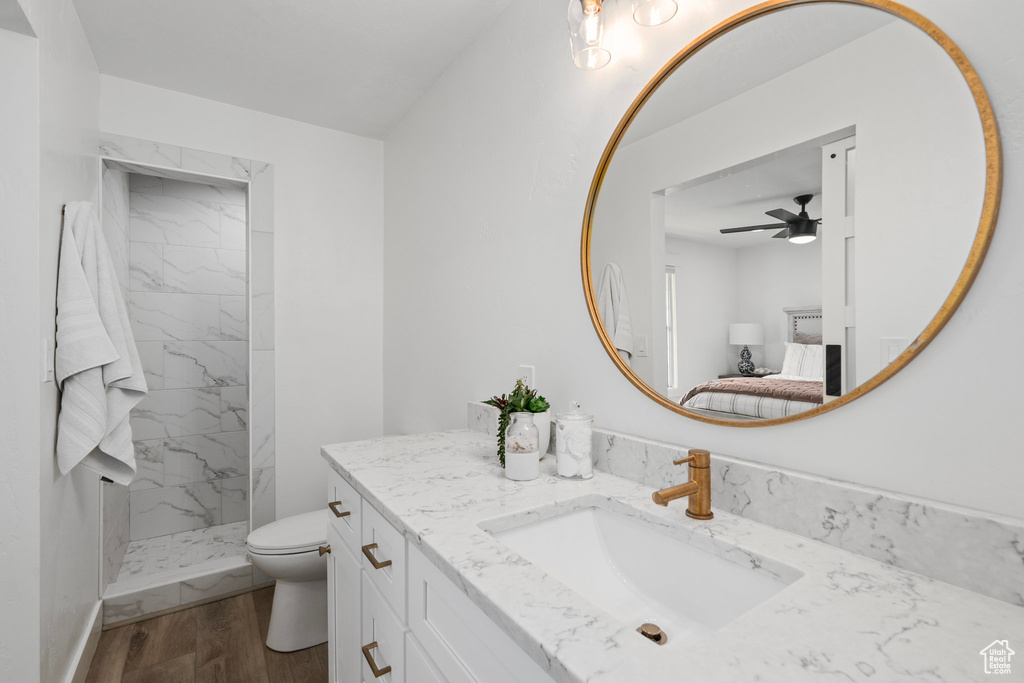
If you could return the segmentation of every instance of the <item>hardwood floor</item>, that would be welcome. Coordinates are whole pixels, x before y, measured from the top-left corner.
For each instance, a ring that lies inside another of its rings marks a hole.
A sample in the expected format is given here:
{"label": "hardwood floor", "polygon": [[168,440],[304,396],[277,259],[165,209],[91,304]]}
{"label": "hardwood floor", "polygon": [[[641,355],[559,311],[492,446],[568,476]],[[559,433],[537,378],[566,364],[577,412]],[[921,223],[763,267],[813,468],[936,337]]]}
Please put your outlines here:
{"label": "hardwood floor", "polygon": [[101,637],[86,683],[325,683],[328,678],[328,653],[326,644],[291,653],[278,653],[265,646],[273,596],[273,586],[252,592],[104,632]]}

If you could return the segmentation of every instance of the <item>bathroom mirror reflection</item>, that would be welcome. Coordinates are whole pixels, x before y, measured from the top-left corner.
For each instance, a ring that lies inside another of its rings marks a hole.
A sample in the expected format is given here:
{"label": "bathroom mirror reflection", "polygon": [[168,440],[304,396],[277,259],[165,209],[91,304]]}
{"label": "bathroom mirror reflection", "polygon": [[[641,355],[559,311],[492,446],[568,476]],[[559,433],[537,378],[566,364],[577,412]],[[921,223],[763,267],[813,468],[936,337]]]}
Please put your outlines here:
{"label": "bathroom mirror reflection", "polygon": [[920,16],[904,17],[860,1],[812,3],[750,10],[721,25],[709,43],[687,47],[651,81],[623,119],[601,161],[584,222],[583,275],[591,314],[608,354],[637,388],[672,410],[710,423],[752,426],[793,421],[842,405],[874,388],[910,361],[939,331],[969,287],[990,238],[998,202],[999,154],[994,122],[982,87],[955,45]]}

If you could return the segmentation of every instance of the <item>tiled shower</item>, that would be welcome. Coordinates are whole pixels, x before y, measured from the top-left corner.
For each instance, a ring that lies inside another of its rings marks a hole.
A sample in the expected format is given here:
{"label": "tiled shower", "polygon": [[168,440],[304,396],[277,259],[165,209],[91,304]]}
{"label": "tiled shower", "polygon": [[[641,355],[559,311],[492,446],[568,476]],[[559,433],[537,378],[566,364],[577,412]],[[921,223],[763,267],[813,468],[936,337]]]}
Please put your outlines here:
{"label": "tiled shower", "polygon": [[[139,616],[259,583],[245,557],[245,538],[251,529],[274,519],[273,352],[273,233],[251,231],[248,190],[252,162],[208,154],[201,162],[231,159],[232,178],[188,174],[121,162],[103,162],[102,228],[114,261],[149,390],[147,397],[133,410],[131,421],[138,472],[130,487],[103,484],[103,580],[106,623]],[[251,424],[250,409],[262,426]],[[272,227],[272,213],[262,225]]]}

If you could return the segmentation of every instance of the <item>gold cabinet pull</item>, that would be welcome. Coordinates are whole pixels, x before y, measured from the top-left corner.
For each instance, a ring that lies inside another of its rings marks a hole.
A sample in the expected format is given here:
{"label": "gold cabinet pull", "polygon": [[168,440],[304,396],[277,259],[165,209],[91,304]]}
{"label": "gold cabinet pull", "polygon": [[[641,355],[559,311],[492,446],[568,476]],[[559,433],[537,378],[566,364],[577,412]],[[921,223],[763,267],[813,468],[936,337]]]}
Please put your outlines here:
{"label": "gold cabinet pull", "polygon": [[342,504],[342,501],[336,501],[328,503],[328,506],[334,514],[336,518],[340,518],[348,516],[351,514],[351,511],[339,511],[338,507]]}
{"label": "gold cabinet pull", "polygon": [[318,548],[319,556],[323,557],[323,555],[331,553],[331,547],[329,544],[325,546],[319,546]]}
{"label": "gold cabinet pull", "polygon": [[391,672],[392,667],[389,665],[381,669],[378,668],[370,652],[378,646],[377,642],[375,641],[361,647],[362,652],[375,678],[379,678]]}
{"label": "gold cabinet pull", "polygon": [[378,544],[375,543],[362,546],[362,552],[369,560],[375,569],[381,569],[392,564],[392,560],[387,560],[380,562],[376,559],[370,551],[377,548]]}

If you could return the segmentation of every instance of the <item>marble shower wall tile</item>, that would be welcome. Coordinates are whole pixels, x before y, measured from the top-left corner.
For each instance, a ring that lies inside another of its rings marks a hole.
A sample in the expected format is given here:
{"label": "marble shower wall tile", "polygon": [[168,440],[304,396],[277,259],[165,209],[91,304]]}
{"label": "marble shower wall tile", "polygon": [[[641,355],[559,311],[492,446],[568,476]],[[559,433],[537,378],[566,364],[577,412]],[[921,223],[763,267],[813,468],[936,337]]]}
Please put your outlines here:
{"label": "marble shower wall tile", "polygon": [[220,432],[221,425],[220,396],[218,388],[190,389],[169,389],[152,391],[133,409],[130,420],[134,440],[143,440]]}
{"label": "marble shower wall tile", "polygon": [[221,331],[222,310],[220,297],[216,295],[196,294],[176,294],[132,291],[130,295],[129,317],[133,333],[137,341],[179,340],[183,341],[224,339],[225,335]]}
{"label": "marble shower wall tile", "polygon": [[[169,486],[247,476],[249,461],[248,452],[248,441],[244,432],[233,432],[207,435],[196,435],[173,439],[168,439],[163,441],[164,479],[164,486]],[[234,522],[238,519],[228,520]]]}
{"label": "marble shower wall tile", "polygon": [[130,490],[134,491],[162,487],[164,483],[164,467],[163,462],[164,442],[162,439],[134,441],[137,470],[136,475],[130,486]]}
{"label": "marble shower wall tile", "polygon": [[219,209],[219,205],[227,205],[244,206],[246,202],[246,192],[244,188],[220,184],[211,184],[166,178],[163,182],[163,195],[182,199],[186,199]]}
{"label": "marble shower wall tile", "polygon": [[225,155],[186,148],[183,148],[181,154],[182,168],[187,170],[214,175],[232,177],[244,180],[249,180],[251,164],[250,160],[237,157],[230,157]]}
{"label": "marble shower wall tile", "polygon": [[178,146],[141,140],[134,138],[101,132],[100,136],[99,150],[101,155],[123,160],[174,168],[181,168],[182,149]]}
{"label": "marble shower wall tile", "polygon": [[253,295],[252,303],[253,309],[252,346],[253,350],[273,350],[275,345],[274,327],[275,323],[274,306],[275,297],[273,291]]}
{"label": "marble shower wall tile", "polygon": [[248,340],[248,330],[246,304],[246,298],[242,296],[220,296],[219,300],[220,310],[220,338],[224,340]]}
{"label": "marble shower wall tile", "polygon": [[102,483],[103,506],[101,532],[103,540],[103,571],[101,579],[104,587],[117,578],[129,541],[129,508],[128,504],[129,494],[127,487],[111,483]]}
{"label": "marble shower wall tile", "polygon": [[254,470],[263,468],[274,467],[276,458],[275,429],[275,359],[272,351],[252,351],[253,372],[251,392],[252,398],[251,430],[252,436],[252,466]]}
{"label": "marble shower wall tile", "polygon": [[246,475],[234,478],[221,480],[222,510],[222,523],[226,524],[241,521],[248,519],[249,509],[249,480]]}
{"label": "marble shower wall tile", "polygon": [[227,204],[220,204],[220,224],[221,248],[245,251],[247,247],[246,214],[245,206],[238,206]]}
{"label": "marble shower wall tile", "polygon": [[254,530],[276,519],[276,506],[275,467],[263,469],[253,469],[251,483],[252,488],[251,507],[251,528]]}
{"label": "marble shower wall tile", "polygon": [[109,249],[118,281],[122,287],[127,287],[129,280],[129,243],[128,232],[129,228],[128,207],[128,174],[123,171],[111,168],[104,168],[102,183],[102,203],[101,220],[102,232]]}
{"label": "marble shower wall tile", "polygon": [[163,260],[163,245],[154,243],[136,241],[131,243],[130,249],[129,284],[131,291],[140,292],[154,292],[167,291],[164,286],[163,273],[164,269]]}
{"label": "marble shower wall tile", "polygon": [[162,291],[201,294],[218,294],[244,296],[246,292],[246,255],[244,251],[178,246],[164,246],[162,259],[163,271]]}
{"label": "marble shower wall tile", "polygon": [[167,535],[178,532],[213,526],[221,523],[221,491],[218,481],[207,481],[183,485],[134,491],[130,492],[130,537],[132,541]]}
{"label": "marble shower wall tile", "polygon": [[[1015,604],[1024,605],[1024,522],[942,503],[789,470],[780,469],[712,453],[712,505],[713,507],[968,589]],[[595,428],[593,448],[597,468],[657,489],[685,482],[686,469],[672,465],[672,460],[685,457],[687,448]]]}
{"label": "marble shower wall tile", "polygon": [[216,204],[169,196],[140,193],[130,193],[130,216],[129,233],[131,241],[187,246],[218,248],[220,244],[220,211]]}
{"label": "marble shower wall tile", "polygon": [[221,432],[243,431],[247,429],[248,419],[247,415],[248,409],[248,387],[241,386],[237,387],[226,387],[220,390],[221,404]]}
{"label": "marble shower wall tile", "polygon": [[152,194],[163,194],[162,186],[162,179],[158,177],[136,173],[129,173],[129,188],[130,192],[138,192]]}
{"label": "marble shower wall tile", "polygon": [[253,232],[274,233],[274,202],[273,185],[274,171],[273,166],[264,162],[253,161],[250,200],[251,214],[251,228]]}
{"label": "marble shower wall tile", "polygon": [[182,342],[163,342],[163,377],[164,387],[168,389],[185,388],[238,386],[247,385],[248,344],[244,341],[196,341]]}

